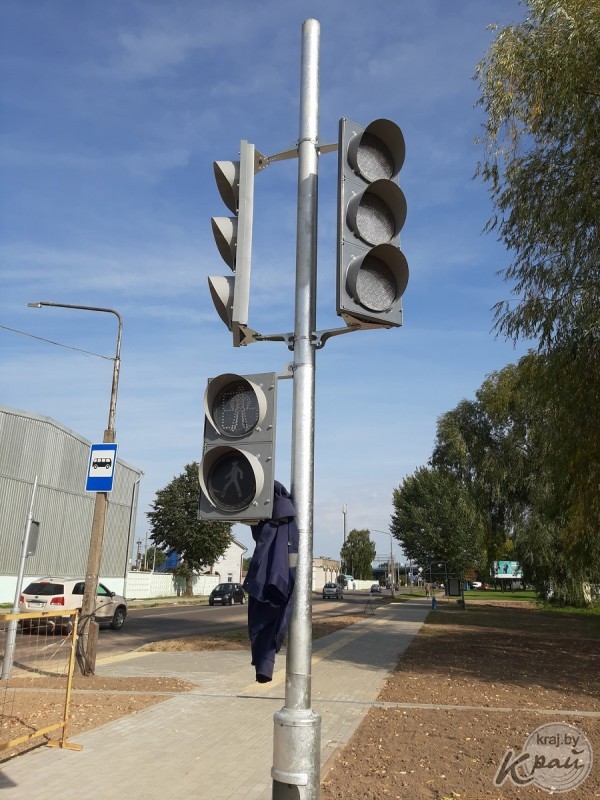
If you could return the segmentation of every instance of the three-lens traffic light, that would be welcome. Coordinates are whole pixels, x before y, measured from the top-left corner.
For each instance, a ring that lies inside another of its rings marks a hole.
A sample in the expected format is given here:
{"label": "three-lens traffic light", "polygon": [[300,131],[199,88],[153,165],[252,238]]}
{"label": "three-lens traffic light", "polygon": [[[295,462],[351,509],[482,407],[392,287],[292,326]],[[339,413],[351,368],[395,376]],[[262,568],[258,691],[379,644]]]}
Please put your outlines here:
{"label": "three-lens traffic light", "polygon": [[200,491],[199,514],[200,519],[253,522],[271,518],[273,507],[274,461],[277,381],[276,373],[241,375],[228,373],[209,380],[204,399],[205,420],[203,454],[199,472]]}
{"label": "three-lens traffic light", "polygon": [[233,334],[233,343],[235,347],[246,344],[248,333],[248,315],[250,284],[253,215],[254,181],[255,172],[267,164],[266,158],[256,151],[254,146],[243,139],[240,145],[240,161],[216,161],[213,166],[218,190],[224,203],[234,216],[230,217],[215,217],[211,219],[212,229],[219,252],[225,262],[233,272],[233,276],[208,277],[210,291],[218,314]]}
{"label": "three-lens traffic light", "polygon": [[398,176],[404,161],[405,149],[403,134],[396,124],[386,119],[378,119],[363,127],[345,119],[340,121],[338,161],[338,237],[337,260],[337,313],[344,318],[348,325],[393,327],[402,325],[402,296],[408,283],[408,264],[400,248],[399,235],[405,221],[407,209],[405,197],[398,184]]}

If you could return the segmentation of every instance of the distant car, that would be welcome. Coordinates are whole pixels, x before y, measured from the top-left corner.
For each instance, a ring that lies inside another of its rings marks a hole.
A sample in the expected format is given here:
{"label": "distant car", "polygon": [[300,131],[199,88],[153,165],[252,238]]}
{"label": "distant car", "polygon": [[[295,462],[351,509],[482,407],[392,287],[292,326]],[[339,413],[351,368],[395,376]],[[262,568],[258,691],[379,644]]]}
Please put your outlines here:
{"label": "distant car", "polygon": [[[85,581],[80,579],[45,577],[29,584],[20,596],[19,612],[48,611],[56,611],[58,616],[29,620],[22,620],[22,628],[45,627],[66,629],[70,627],[72,617],[60,615],[60,608],[73,609],[82,607]],[[97,589],[94,617],[98,624],[108,626],[114,630],[121,630],[127,615],[127,603],[125,598],[110,590],[100,582]]]}
{"label": "distant car", "polygon": [[243,605],[246,601],[246,596],[242,585],[238,583],[220,583],[211,592],[209,596],[209,605],[214,606],[215,604],[228,605],[233,605],[236,601]]}
{"label": "distant car", "polygon": [[323,588],[322,593],[322,598],[326,599],[330,598],[343,599],[343,589],[339,584],[335,583],[326,583]]}
{"label": "distant car", "polygon": [[371,586],[370,592],[373,593],[381,593],[382,591],[380,584],[376,583]]}

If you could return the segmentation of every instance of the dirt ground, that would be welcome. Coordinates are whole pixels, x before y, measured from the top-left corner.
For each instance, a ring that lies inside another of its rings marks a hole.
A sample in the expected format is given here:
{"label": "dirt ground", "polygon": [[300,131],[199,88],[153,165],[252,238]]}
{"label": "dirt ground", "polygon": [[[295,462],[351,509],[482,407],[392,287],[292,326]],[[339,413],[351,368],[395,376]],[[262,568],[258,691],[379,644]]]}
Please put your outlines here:
{"label": "dirt ground", "polygon": [[[441,606],[431,614],[378,697],[382,705],[369,711],[346,748],[329,762],[322,784],[321,800],[511,800],[547,797],[549,792],[529,787],[518,788],[508,781],[496,789],[492,781],[508,749],[520,752],[529,734],[544,723],[564,721],[586,734],[598,759],[585,783],[562,796],[576,800],[600,799],[600,617],[548,614],[536,609],[471,603],[467,610]],[[166,699],[174,693],[194,688],[185,682],[167,678],[106,679],[97,676],[74,679],[68,738],[76,743],[77,734]],[[58,693],[37,691],[17,692],[19,706],[14,709],[13,728],[20,724],[42,726],[45,712],[59,708]],[[235,649],[249,647],[243,631],[236,636],[209,640],[205,638],[156,643],[146,649]],[[315,626],[314,639],[365,617],[338,617]],[[15,755],[14,751],[0,751],[0,761]],[[39,746],[39,739],[26,747]],[[0,741],[7,738],[3,729]]]}
{"label": "dirt ground", "polygon": [[509,779],[496,789],[492,783],[508,749],[520,754],[529,734],[545,723],[566,722],[586,734],[598,761],[584,783],[562,796],[582,800],[600,797],[600,717],[568,712],[600,712],[600,618],[575,615],[555,615],[532,609],[471,605],[466,611],[450,608],[433,611],[380,694],[379,700],[398,705],[370,710],[348,745],[323,778],[321,800],[381,800],[385,798],[417,800],[468,800],[548,797],[549,791],[528,786],[517,788]]}

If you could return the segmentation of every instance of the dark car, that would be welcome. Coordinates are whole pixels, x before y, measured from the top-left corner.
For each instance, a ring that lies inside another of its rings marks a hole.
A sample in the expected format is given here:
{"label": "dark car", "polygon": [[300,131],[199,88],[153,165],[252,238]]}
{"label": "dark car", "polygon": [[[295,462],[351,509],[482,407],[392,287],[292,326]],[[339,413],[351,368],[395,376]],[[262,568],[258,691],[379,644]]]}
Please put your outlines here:
{"label": "dark car", "polygon": [[339,599],[343,599],[343,589],[339,584],[335,583],[326,583],[323,588],[322,593],[323,599],[334,598]]}
{"label": "dark car", "polygon": [[246,596],[242,585],[238,583],[221,583],[213,589],[209,596],[209,605],[212,606],[216,604],[229,605],[233,605],[236,601],[244,605],[246,601]]}

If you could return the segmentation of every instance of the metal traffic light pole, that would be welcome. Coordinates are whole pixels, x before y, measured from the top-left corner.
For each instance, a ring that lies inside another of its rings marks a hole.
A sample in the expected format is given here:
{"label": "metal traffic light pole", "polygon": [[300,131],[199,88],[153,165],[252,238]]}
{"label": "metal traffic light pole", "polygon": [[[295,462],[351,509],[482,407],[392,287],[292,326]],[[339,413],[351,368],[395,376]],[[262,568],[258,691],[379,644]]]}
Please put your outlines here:
{"label": "metal traffic light pole", "polygon": [[273,782],[272,800],[318,800],[320,783],[320,716],[311,709],[312,604],[313,501],[314,479],[315,357],[314,334],[316,323],[317,216],[319,54],[320,26],[315,19],[307,19],[302,26],[302,42],[300,120],[298,146],[298,187],[293,381],[292,452],[291,492],[295,502],[299,535],[298,560],[293,608],[288,635],[286,670],[285,706],[274,715]]}

